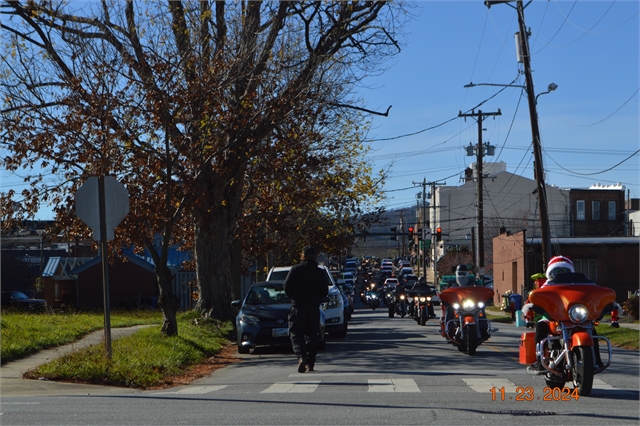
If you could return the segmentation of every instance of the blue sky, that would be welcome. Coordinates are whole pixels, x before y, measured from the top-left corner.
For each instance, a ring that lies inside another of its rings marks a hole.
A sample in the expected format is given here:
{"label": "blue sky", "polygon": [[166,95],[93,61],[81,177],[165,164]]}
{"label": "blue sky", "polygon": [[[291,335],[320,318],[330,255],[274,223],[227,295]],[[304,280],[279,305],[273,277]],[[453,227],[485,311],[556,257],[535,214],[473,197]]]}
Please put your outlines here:
{"label": "blue sky", "polygon": [[[467,156],[463,147],[478,143],[478,126],[475,120],[455,117],[475,107],[485,112],[502,111],[501,117],[483,119],[483,141],[496,146],[495,157],[484,157],[483,162],[505,161],[509,172],[533,179],[532,135],[526,94],[519,88],[505,88],[486,86],[463,88],[468,83],[510,84],[525,85],[522,66],[516,62],[514,34],[519,29],[515,8],[502,4],[487,8],[482,0],[469,1],[418,1],[400,53],[384,74],[367,79],[360,91],[370,109],[384,111],[391,105],[390,117],[374,117],[372,129],[368,136],[372,139],[370,159],[378,169],[391,164],[391,172],[384,188],[388,196],[387,205],[389,209],[415,205],[420,186],[414,187],[413,182],[445,182],[449,185],[460,185],[462,172],[476,158]],[[525,8],[525,22],[530,31],[531,59],[535,94],[545,92],[552,81],[559,87],[553,92],[539,97],[537,106],[547,184],[565,188],[585,188],[597,183],[602,185],[623,184],[633,198],[640,198],[640,152],[627,159],[639,150],[639,35],[640,3],[636,1],[581,1],[535,0]],[[411,136],[401,137],[446,123],[442,126]]]}
{"label": "blue sky", "polygon": [[[517,87],[504,88],[487,86],[464,88],[467,83],[509,84],[524,85],[525,80],[516,61],[514,35],[518,27],[515,9],[505,4],[495,5],[488,9],[482,0],[466,1],[417,1],[405,33],[402,49],[384,73],[367,78],[359,91],[369,109],[384,111],[392,104],[389,117],[373,117],[369,158],[376,168],[392,167],[384,189],[388,193],[387,209],[416,205],[415,196],[422,188],[413,184],[424,180],[459,185],[462,172],[476,157],[466,157],[465,146],[477,143],[478,126],[474,120],[457,118],[459,111],[466,112],[474,107],[485,112],[502,111],[501,117],[484,119],[483,141],[496,146],[496,156],[484,158],[484,162],[505,161],[509,172],[533,179],[533,157],[531,147],[531,129],[526,95]],[[639,110],[640,98],[639,41],[640,1],[580,1],[534,0],[525,9],[526,23],[531,32],[532,69],[536,94],[543,93],[552,82],[559,86],[554,92],[538,97],[538,112],[547,184],[565,188],[622,183],[634,198],[640,198]],[[0,191],[24,189],[27,185],[3,171],[0,175]],[[52,219],[52,212],[42,210],[37,219]]]}

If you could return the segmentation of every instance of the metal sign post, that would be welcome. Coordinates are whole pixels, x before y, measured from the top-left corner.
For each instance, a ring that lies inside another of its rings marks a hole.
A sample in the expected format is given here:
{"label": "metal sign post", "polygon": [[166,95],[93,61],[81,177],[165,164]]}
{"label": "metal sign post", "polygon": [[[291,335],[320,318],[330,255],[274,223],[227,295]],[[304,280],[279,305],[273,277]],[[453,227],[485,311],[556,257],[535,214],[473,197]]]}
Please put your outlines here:
{"label": "metal sign post", "polygon": [[101,176],[97,177],[91,177],[76,191],[76,215],[93,230],[93,239],[99,241],[100,245],[103,281],[104,321],[104,334],[105,350],[107,358],[111,359],[112,355],[111,340],[110,312],[108,268],[108,245],[107,241],[115,237],[114,229],[129,212],[129,202],[127,190],[112,176]]}

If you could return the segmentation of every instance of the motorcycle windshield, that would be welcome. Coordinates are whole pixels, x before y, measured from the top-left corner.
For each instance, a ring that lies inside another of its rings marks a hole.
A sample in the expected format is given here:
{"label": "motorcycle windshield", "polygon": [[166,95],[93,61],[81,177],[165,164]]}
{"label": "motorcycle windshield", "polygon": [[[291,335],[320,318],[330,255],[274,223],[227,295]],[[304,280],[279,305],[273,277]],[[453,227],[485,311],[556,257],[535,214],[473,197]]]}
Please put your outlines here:
{"label": "motorcycle windshield", "polygon": [[439,293],[440,300],[450,305],[457,303],[461,304],[463,300],[470,299],[485,303],[494,296],[494,290],[484,287],[466,286],[464,287],[451,287]]}
{"label": "motorcycle windshield", "polygon": [[616,296],[615,291],[609,288],[600,286],[596,284],[581,283],[579,284],[551,284],[547,285],[542,288],[534,290],[529,294],[529,301],[535,305],[540,307],[555,320],[560,321],[569,321],[568,311],[574,305],[579,304],[583,305],[588,309],[589,315],[589,320],[594,320],[598,318],[605,307],[616,300]]}

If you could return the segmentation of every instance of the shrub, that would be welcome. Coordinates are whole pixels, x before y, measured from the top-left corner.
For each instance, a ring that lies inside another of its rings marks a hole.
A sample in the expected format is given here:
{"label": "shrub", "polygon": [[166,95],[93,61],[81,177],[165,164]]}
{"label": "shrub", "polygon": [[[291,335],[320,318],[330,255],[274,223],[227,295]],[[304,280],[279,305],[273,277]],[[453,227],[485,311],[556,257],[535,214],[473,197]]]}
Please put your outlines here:
{"label": "shrub", "polygon": [[623,307],[626,313],[632,317],[633,318],[637,320],[639,319],[639,296],[635,296],[627,300],[623,303]]}

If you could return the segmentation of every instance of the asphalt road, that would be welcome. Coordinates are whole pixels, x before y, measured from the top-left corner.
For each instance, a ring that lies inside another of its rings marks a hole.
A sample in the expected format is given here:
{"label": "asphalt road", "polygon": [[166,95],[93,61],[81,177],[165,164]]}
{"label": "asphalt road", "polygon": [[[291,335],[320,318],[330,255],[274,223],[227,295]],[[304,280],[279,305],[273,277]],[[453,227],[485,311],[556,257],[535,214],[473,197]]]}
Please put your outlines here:
{"label": "asphalt road", "polygon": [[[141,391],[115,388],[60,386],[51,389],[49,393],[2,395],[0,423],[4,425],[204,425],[208,424],[277,425],[418,425],[437,424],[512,425],[517,423],[578,425],[595,424],[637,425],[640,421],[639,384],[640,357],[637,351],[614,349],[612,366],[597,376],[591,396],[564,400],[548,391],[542,378],[529,376],[518,362],[518,338],[523,331],[510,324],[493,324],[501,329],[472,356],[461,353],[440,336],[437,319],[422,327],[408,318],[389,318],[385,309],[368,310],[361,306],[353,316],[346,339],[330,338],[326,350],[319,354],[315,372],[297,373],[295,358],[289,350],[260,349],[249,355],[240,355],[243,361],[232,364],[188,385],[159,391]],[[533,396],[532,401],[518,400],[526,392]]]}

